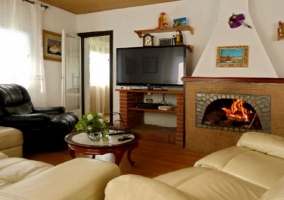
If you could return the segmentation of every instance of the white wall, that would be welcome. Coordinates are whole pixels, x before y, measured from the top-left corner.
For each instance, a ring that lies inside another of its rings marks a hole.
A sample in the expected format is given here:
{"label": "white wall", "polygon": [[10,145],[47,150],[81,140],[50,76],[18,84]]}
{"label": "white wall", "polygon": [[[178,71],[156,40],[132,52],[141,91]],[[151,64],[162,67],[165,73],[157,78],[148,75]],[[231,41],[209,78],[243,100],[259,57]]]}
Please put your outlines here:
{"label": "white wall", "polygon": [[[166,12],[169,24],[172,25],[173,18],[187,17],[189,25],[193,27],[195,31],[195,35],[191,35],[188,31],[183,33],[185,43],[193,45],[195,48],[193,53],[189,53],[190,63],[186,63],[190,66],[190,73],[192,73],[200,58],[210,37],[213,32],[218,19],[219,14],[220,0],[185,0],[174,2],[159,4],[107,11],[76,16],[70,13],[51,7],[46,14],[44,22],[44,28],[56,32],[61,32],[61,29],[64,29],[76,32],[84,32],[114,30],[114,55],[113,59],[114,79],[114,84],[116,73],[115,71],[116,61],[115,49],[119,47],[125,47],[142,46],[142,40],[134,32],[134,30],[157,28],[157,20],[160,12]],[[249,0],[249,9],[254,26],[279,77],[284,77],[284,68],[281,63],[284,63],[284,40],[277,41],[276,32],[279,19],[284,21],[284,11],[283,13],[284,4],[284,0]],[[48,92],[50,92],[50,98],[55,98],[58,103],[59,93],[57,93],[58,86],[60,85],[61,63],[50,61],[45,61],[48,83]],[[164,33],[160,34],[154,34],[155,45],[158,45],[158,38],[167,38],[172,37],[173,33]],[[114,110],[119,111],[119,102],[114,100]],[[118,100],[118,93],[114,91],[114,98]],[[238,1],[236,0],[227,0],[230,1]]]}
{"label": "white wall", "polygon": [[[192,75],[192,76],[207,77],[265,77],[276,78],[278,77],[272,64],[258,35],[250,16],[249,9],[248,0],[221,0],[218,23],[217,24],[204,51],[203,52]],[[220,46],[237,46],[240,45],[244,45],[248,46],[248,67],[216,67],[217,47]],[[254,28],[249,28],[245,26],[241,26],[237,28],[230,28],[228,21],[230,16],[231,18],[232,13],[239,14],[244,14],[246,23]]]}

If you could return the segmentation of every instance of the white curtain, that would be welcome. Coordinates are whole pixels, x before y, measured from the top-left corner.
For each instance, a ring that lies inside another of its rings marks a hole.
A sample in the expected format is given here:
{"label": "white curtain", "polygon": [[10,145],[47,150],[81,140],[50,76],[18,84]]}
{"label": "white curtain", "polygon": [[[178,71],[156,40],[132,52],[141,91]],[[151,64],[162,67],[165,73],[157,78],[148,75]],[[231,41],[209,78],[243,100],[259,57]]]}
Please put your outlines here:
{"label": "white curtain", "polygon": [[45,81],[43,63],[42,38],[42,18],[44,7],[43,9],[39,3],[32,4],[21,0],[1,0],[0,3],[0,67],[0,83],[15,83],[24,86],[28,91],[35,106],[46,106],[45,96],[46,98],[45,85]]}
{"label": "white curtain", "polygon": [[109,101],[110,103],[109,96],[109,36],[102,36],[100,37],[90,38],[90,96],[90,110],[92,111],[104,113],[110,113]]}

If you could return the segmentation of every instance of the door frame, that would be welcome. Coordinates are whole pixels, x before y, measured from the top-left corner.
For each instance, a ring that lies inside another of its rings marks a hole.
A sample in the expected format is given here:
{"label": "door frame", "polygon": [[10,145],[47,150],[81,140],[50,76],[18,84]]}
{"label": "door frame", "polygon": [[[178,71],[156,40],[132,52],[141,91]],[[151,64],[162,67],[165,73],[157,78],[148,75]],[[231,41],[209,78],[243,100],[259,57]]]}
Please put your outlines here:
{"label": "door frame", "polygon": [[[81,57],[84,58],[84,39],[86,38],[104,36],[109,36],[110,38],[110,44],[109,71],[109,77],[110,83],[109,81],[110,93],[110,113],[114,112],[113,111],[113,67],[112,69],[113,63],[113,31],[97,31],[95,32],[88,32],[78,33],[78,36],[81,37]],[[82,113],[84,116],[85,112],[85,95],[84,86],[85,88],[84,79],[84,67],[85,63],[84,59],[81,59],[81,76],[82,103]],[[113,120],[113,116],[111,115],[110,115],[110,121],[112,124]]]}
{"label": "door frame", "polygon": [[[61,34],[62,44],[62,85],[62,104],[66,109],[68,111],[74,112],[79,116],[77,117],[81,118],[82,112],[82,105],[81,101],[82,99],[81,97],[82,93],[81,89],[77,88],[79,89],[79,108],[74,110],[69,110],[68,107],[66,107],[66,68],[67,70],[66,62],[66,58],[68,53],[65,51],[67,51],[66,46],[67,43],[66,42],[68,37],[67,36],[74,38],[80,42],[78,43],[80,43],[78,47],[79,49],[81,45],[81,41],[79,36],[75,34],[70,33],[65,30],[62,30],[62,36]],[[79,60],[78,64],[79,72],[80,79],[79,80],[81,84],[81,78],[82,78],[80,65],[81,63],[81,52],[79,52]],[[77,50],[80,51],[80,49]]]}

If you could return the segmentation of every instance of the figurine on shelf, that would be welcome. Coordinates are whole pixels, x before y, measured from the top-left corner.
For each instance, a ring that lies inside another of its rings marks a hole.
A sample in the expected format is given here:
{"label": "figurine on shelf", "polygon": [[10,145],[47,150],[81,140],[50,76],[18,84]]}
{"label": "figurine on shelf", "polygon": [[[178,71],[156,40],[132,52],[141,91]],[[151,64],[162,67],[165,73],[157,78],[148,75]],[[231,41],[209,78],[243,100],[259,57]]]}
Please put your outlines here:
{"label": "figurine on shelf", "polygon": [[181,31],[179,30],[177,30],[176,33],[177,34],[173,36],[174,38],[173,37],[175,45],[183,45],[183,36]]}
{"label": "figurine on shelf", "polygon": [[166,22],[167,18],[165,17],[166,13],[165,12],[161,12],[159,15],[158,21],[158,25],[157,29],[161,29],[166,28],[168,27],[168,23]]}
{"label": "figurine on shelf", "polygon": [[283,31],[282,26],[282,22],[280,20],[279,23],[277,24],[279,24],[278,28],[279,36],[282,37],[283,35],[282,29]]}

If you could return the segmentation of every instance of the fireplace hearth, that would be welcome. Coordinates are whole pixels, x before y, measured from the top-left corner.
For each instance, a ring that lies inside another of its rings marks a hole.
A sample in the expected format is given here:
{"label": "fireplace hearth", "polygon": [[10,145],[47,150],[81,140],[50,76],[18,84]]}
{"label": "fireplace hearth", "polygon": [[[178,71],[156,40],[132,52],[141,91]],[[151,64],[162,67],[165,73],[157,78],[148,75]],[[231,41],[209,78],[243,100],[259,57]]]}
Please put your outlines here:
{"label": "fireplace hearth", "polygon": [[248,131],[256,131],[270,133],[270,124],[271,120],[270,117],[271,113],[270,106],[271,101],[270,96],[264,95],[233,94],[209,93],[196,93],[196,126],[202,128],[217,129],[224,130],[241,132]]}

